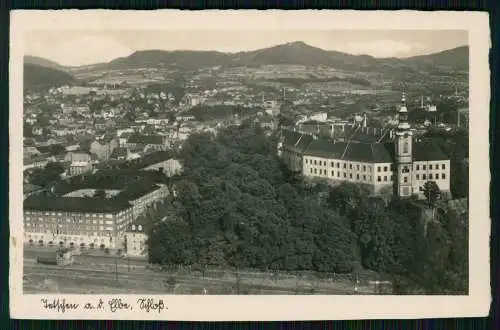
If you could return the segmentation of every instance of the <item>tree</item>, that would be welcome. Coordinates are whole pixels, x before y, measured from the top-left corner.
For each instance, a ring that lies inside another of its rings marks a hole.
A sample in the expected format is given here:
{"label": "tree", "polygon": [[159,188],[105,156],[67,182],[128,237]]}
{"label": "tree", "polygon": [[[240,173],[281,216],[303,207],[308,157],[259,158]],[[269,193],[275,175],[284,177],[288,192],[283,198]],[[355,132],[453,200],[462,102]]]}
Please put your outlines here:
{"label": "tree", "polygon": [[32,130],[33,130],[33,126],[25,122],[23,126],[23,133],[24,137],[32,137],[34,136]]}
{"label": "tree", "polygon": [[59,155],[65,152],[66,151],[65,147],[59,144],[53,144],[48,147],[48,151],[50,154],[51,155]]}
{"label": "tree", "polygon": [[451,176],[450,185],[450,189],[453,197],[458,198],[467,197],[469,192],[469,175],[468,166],[464,164],[464,159],[460,160],[454,161],[451,164],[450,178]]}
{"label": "tree", "polygon": [[94,197],[99,198],[106,198],[106,193],[104,189],[97,189],[94,193]]}
{"label": "tree", "polygon": [[170,220],[165,222],[160,222],[148,227],[148,247],[149,261],[154,264],[177,265],[188,265],[194,263],[191,235],[190,229],[188,224],[178,217],[174,217]]}
{"label": "tree", "polygon": [[423,191],[428,203],[429,208],[434,208],[437,201],[440,196],[441,193],[439,187],[435,181],[428,181],[424,184]]}
{"label": "tree", "polygon": [[289,126],[291,126],[295,124],[295,122],[292,117],[288,116],[287,116],[280,114],[278,117],[278,128]]}
{"label": "tree", "polygon": [[41,186],[45,186],[59,179],[61,174],[65,171],[64,167],[62,164],[54,162],[49,162],[43,169],[39,169],[35,170],[30,178],[30,182],[35,185]]}
{"label": "tree", "polygon": [[42,115],[37,118],[37,120],[39,125],[43,127],[49,126],[50,124],[49,119],[50,121],[50,117],[47,115]]}
{"label": "tree", "polygon": [[340,214],[345,215],[349,217],[359,210],[359,207],[364,200],[366,200],[370,193],[368,189],[364,186],[351,183],[344,183],[344,182],[339,185],[331,188],[330,193],[328,198],[328,202],[331,208],[338,211]]}

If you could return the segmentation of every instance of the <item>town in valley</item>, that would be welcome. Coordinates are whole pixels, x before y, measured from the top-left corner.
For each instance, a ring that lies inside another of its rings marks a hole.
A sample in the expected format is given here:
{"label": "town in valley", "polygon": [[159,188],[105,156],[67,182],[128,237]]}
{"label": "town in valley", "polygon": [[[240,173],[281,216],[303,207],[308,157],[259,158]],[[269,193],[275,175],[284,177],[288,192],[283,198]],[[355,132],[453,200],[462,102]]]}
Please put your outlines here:
{"label": "town in valley", "polygon": [[30,54],[23,56],[23,232],[24,238],[23,293],[243,294],[400,294],[431,294],[468,295],[469,47],[463,45],[422,55],[399,58],[351,54],[319,48],[302,41],[291,41],[270,47],[235,53],[207,50],[140,50],[108,62],[70,66]]}

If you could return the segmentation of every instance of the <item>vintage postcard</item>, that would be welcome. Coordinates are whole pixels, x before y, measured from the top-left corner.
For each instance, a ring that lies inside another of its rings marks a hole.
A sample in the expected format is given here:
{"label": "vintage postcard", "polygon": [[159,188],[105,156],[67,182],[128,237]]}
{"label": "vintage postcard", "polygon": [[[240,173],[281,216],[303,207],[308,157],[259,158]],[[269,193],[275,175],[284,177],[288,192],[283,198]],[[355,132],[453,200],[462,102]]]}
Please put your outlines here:
{"label": "vintage postcard", "polygon": [[490,301],[489,230],[489,123],[490,77],[488,58],[490,46],[488,14],[467,12],[245,11],[151,11],[62,10],[58,11],[13,11],[11,18],[10,81],[10,304],[11,318],[70,319],[220,320],[296,320],[465,317],[488,315]]}

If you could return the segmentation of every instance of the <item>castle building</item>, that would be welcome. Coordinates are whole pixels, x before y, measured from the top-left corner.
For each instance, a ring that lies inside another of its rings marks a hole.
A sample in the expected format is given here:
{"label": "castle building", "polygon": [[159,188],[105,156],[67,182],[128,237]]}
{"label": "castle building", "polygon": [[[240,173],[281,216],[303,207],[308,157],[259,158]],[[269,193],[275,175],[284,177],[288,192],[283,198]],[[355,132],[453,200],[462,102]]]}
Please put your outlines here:
{"label": "castle building", "polygon": [[375,194],[396,194],[401,197],[407,197],[416,196],[423,199],[423,186],[428,181],[435,181],[443,193],[448,193],[450,189],[450,160],[432,141],[414,141],[413,130],[408,122],[408,113],[405,93],[403,93],[402,102],[398,112],[398,123],[389,141],[375,142],[356,141],[352,139],[332,139],[285,129],[281,133],[281,137],[278,147],[278,153],[291,171],[299,172],[307,179],[315,180],[319,179],[332,183],[339,183],[344,181],[368,185]]}

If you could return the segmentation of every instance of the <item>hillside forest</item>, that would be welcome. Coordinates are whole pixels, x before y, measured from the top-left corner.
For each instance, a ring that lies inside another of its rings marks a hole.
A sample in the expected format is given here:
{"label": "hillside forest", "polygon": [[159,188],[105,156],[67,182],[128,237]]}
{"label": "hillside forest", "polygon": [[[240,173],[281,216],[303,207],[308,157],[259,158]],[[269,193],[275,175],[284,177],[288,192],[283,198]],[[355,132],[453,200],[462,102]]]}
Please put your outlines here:
{"label": "hillside forest", "polygon": [[372,270],[392,279],[394,294],[441,294],[466,293],[468,284],[468,252],[467,221],[451,210],[442,213],[431,223],[424,225],[421,220],[426,206],[415,201],[394,199],[389,201],[373,196],[362,186],[344,183],[334,187],[320,184],[310,186],[285,168],[276,156],[276,137],[267,135],[248,121],[240,127],[231,127],[213,135],[205,133],[192,135],[183,145],[179,156],[184,162],[184,173],[172,178],[173,194],[145,216],[149,237],[149,258],[152,263],[166,265],[197,265],[202,268],[209,266],[246,268],[289,272],[307,270],[324,274],[338,273],[355,275],[364,269]]}

